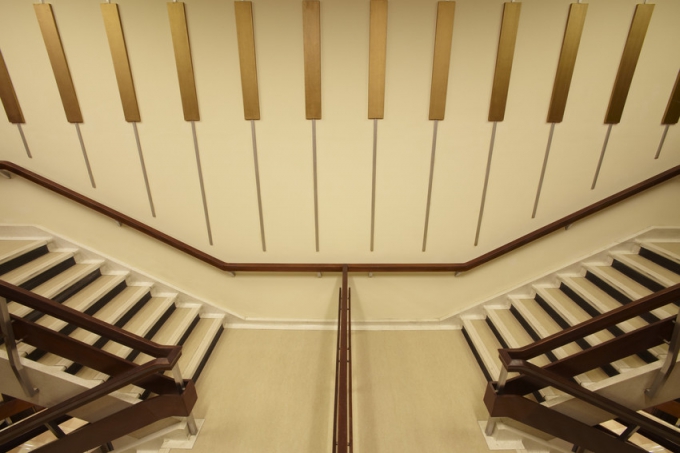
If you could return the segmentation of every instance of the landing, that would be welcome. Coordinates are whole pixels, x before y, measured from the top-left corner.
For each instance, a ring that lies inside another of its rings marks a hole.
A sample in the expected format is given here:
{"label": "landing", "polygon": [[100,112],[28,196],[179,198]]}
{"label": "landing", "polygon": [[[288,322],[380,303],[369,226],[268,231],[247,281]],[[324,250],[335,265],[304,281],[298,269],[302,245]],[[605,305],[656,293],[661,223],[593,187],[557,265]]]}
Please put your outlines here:
{"label": "landing", "polygon": [[[335,332],[226,330],[198,383],[199,399],[195,416],[207,419],[193,451],[200,453],[227,451],[235,453],[304,452],[315,453],[331,451]],[[482,402],[484,379],[460,331],[360,331],[353,334],[355,453],[488,452],[476,421],[488,417]]]}

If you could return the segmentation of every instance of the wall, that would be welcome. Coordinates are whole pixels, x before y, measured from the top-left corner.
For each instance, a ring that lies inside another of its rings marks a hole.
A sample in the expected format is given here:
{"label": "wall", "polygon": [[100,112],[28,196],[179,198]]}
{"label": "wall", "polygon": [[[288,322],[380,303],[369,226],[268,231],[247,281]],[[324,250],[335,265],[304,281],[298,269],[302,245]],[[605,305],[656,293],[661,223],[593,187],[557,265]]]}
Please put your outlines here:
{"label": "wall", "polygon": [[[321,321],[336,317],[338,288],[341,279],[339,274],[324,274],[321,279],[314,274],[258,274],[238,273],[234,278],[126,227],[118,227],[115,222],[18,178],[10,180],[0,179],[2,222],[6,224],[29,224],[40,225],[58,234],[172,284],[225,310],[250,319],[265,319],[283,322],[296,320]],[[519,250],[458,277],[447,274],[432,275],[374,274],[373,278],[358,273],[350,276],[353,299],[353,319],[357,321],[428,321],[442,318],[467,308],[551,271],[565,266],[651,226],[680,226],[680,213],[677,208],[680,196],[680,179],[677,178],[575,224],[567,231],[559,231]]]}
{"label": "wall", "polygon": [[[323,119],[317,122],[320,252],[314,248],[311,123],[305,120],[301,6],[298,0],[255,0],[253,6],[262,120],[256,123],[267,252],[261,248],[250,125],[243,116],[233,5],[229,1],[187,0],[186,7],[201,118],[196,126],[215,244],[208,245],[190,127],[183,119],[165,0],[120,0],[119,5],[142,116],[139,132],[157,212],[155,219],[149,212],[132,126],[124,121],[98,1],[56,0],[52,4],[85,120],[81,128],[98,188],[90,187],[74,125],[67,123],[31,3],[22,0],[0,2],[0,45],[27,121],[23,128],[34,159],[27,158],[17,127],[0,119],[0,158],[16,162],[224,260],[246,262],[463,262],[679,163],[680,134],[671,125],[659,160],[653,160],[663,131],[660,121],[680,66],[678,55],[680,2],[658,0],[620,124],[613,127],[597,188],[589,190],[607,127],[602,124],[635,5],[634,0],[596,0],[590,4],[564,121],[556,127],[537,218],[530,218],[550,126],[545,121],[569,4],[566,0],[523,2],[505,120],[498,127],[479,246],[473,246],[492,127],[487,118],[502,9],[501,0],[459,0],[456,5],[446,119],[439,123],[427,252],[421,250],[434,124],[427,120],[436,10],[434,0],[389,0],[385,118],[378,125],[375,251],[369,251],[373,126],[367,115],[369,1],[365,0],[323,0],[321,7],[322,83]],[[335,282],[303,276],[274,280],[245,276],[225,285],[224,277],[163,250],[134,237],[128,254],[111,225],[94,228],[90,215],[72,211],[71,218],[33,213],[3,196],[1,222],[34,222],[105,252],[109,239],[132,265],[187,282],[191,290],[247,316],[319,319],[333,314]],[[369,290],[376,283],[356,282],[363,296],[382,301],[362,308],[365,319],[439,317],[520,279],[524,265],[465,280],[422,277],[393,281],[380,290]],[[650,219],[622,225],[607,219],[601,226],[619,238],[650,225],[671,222],[672,212],[654,212],[653,206],[642,206]],[[578,257],[613,240],[589,231],[592,241],[570,254]],[[61,206],[36,193],[35,209],[48,205],[54,214]],[[14,181],[7,188],[26,197],[35,190],[14,188]],[[470,289],[457,293],[461,280],[470,282]],[[287,287],[281,299],[270,285]],[[661,196],[660,206],[670,203],[671,193]]]}

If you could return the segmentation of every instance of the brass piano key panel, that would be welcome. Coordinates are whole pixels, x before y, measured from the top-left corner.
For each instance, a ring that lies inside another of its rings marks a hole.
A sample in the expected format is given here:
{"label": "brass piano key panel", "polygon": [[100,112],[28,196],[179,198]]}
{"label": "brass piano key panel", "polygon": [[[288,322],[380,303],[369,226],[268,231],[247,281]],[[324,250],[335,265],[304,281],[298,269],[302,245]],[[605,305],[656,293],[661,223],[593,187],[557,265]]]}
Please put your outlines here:
{"label": "brass piano key panel", "polygon": [[548,115],[547,122],[552,123],[560,123],[563,119],[570,87],[587,12],[588,4],[575,3],[570,5],[570,8],[554,84]]}
{"label": "brass piano key panel", "polygon": [[71,123],[82,123],[83,119],[75,89],[60,37],[51,4],[34,4],[35,11],[59,91],[67,119]]}
{"label": "brass piano key panel", "polygon": [[521,3],[504,3],[503,16],[499,41],[497,57],[488,120],[492,122],[503,121],[505,112],[514,55],[515,46],[519,23],[521,7]]}
{"label": "brass piano key panel", "polygon": [[304,62],[305,93],[306,113],[306,119],[321,119],[321,59],[320,36],[320,1],[302,1],[303,13],[303,28]]}
{"label": "brass piano key panel", "polygon": [[244,115],[246,120],[259,120],[260,116],[259,97],[254,36],[252,2],[248,1],[237,1],[233,3],[235,7],[236,26],[239,54],[244,110]]}
{"label": "brass piano key panel", "polygon": [[193,67],[184,3],[182,2],[172,2],[167,4],[174,51],[184,115],[185,121],[199,121],[200,119]]}
{"label": "brass piano key panel", "polygon": [[16,124],[25,123],[24,117],[7,67],[2,53],[0,51],[0,99],[2,102],[9,122]]}
{"label": "brass piano key panel", "polygon": [[654,8],[655,4],[637,4],[624,49],[615,81],[605,119],[605,124],[617,124],[620,122],[634,74]]}
{"label": "brass piano key panel", "polygon": [[443,120],[445,114],[451,52],[455,9],[455,2],[438,1],[436,28],[430,100],[429,120]]}
{"label": "brass piano key panel", "polygon": [[384,119],[384,114],[385,85],[387,30],[387,10],[388,4],[387,0],[371,0],[370,5],[369,59],[369,80],[368,103],[368,119]]}
{"label": "brass piano key panel", "polygon": [[117,4],[107,3],[103,3],[100,5],[107,36],[113,61],[114,69],[118,86],[125,118],[129,122],[140,122],[141,120],[135,88],[130,67],[126,44],[122,27],[118,6]]}

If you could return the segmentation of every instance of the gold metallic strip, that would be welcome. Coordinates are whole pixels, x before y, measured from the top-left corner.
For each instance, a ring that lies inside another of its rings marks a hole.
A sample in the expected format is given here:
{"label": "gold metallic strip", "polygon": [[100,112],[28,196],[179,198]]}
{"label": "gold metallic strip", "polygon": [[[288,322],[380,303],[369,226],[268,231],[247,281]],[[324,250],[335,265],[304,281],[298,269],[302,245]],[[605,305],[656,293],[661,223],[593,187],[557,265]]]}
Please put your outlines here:
{"label": "gold metallic strip", "polygon": [[673,90],[669,99],[667,107],[662,122],[662,124],[668,125],[673,124],[677,124],[680,118],[680,71],[679,71]]}
{"label": "gold metallic strip", "polygon": [[368,119],[384,119],[385,81],[386,59],[387,19],[387,0],[371,0],[370,5],[369,59],[369,81],[368,104]]}
{"label": "gold metallic strip", "polygon": [[119,13],[118,4],[102,3],[100,5],[106,32],[108,39],[121,100],[126,122],[140,122],[141,120],[134,84],[132,76],[121,22]]}
{"label": "gold metallic strip", "polygon": [[637,4],[629,32],[612,92],[607,112],[605,118],[605,124],[618,124],[621,118],[635,70],[644,41],[654,8],[655,4]]}
{"label": "gold metallic strip", "polygon": [[177,70],[184,115],[185,121],[199,121],[200,118],[195,83],[189,39],[184,4],[183,2],[171,2],[167,4],[172,38]]}
{"label": "gold metallic strip", "polygon": [[560,123],[563,119],[572,78],[588,7],[588,4],[583,4],[575,3],[570,5],[569,15],[567,21],[558,65],[547,119],[548,123]]}
{"label": "gold metallic strip", "polygon": [[256,62],[252,9],[252,2],[248,1],[234,1],[238,44],[245,120],[260,120],[260,115],[258,84]]}
{"label": "gold metallic strip", "polygon": [[320,1],[303,1],[303,33],[304,55],[305,85],[306,115],[306,119],[321,119],[321,66],[320,61],[321,57],[320,46]]}
{"label": "gold metallic strip", "polygon": [[9,122],[16,124],[19,123],[25,123],[24,117],[12,82],[5,62],[1,52],[0,53],[0,99],[2,102]]}
{"label": "gold metallic strip", "polygon": [[514,54],[515,45],[519,22],[521,7],[521,3],[516,2],[512,3],[505,3],[499,41],[497,58],[488,120],[494,122],[503,121],[504,117],[510,80]]}
{"label": "gold metallic strip", "polygon": [[82,123],[83,119],[75,90],[66,58],[54,16],[52,8],[50,4],[33,4],[46,47],[66,115],[67,119],[70,123]]}
{"label": "gold metallic strip", "polygon": [[449,71],[455,8],[455,2],[438,1],[436,28],[433,64],[430,100],[429,120],[443,120],[445,113]]}

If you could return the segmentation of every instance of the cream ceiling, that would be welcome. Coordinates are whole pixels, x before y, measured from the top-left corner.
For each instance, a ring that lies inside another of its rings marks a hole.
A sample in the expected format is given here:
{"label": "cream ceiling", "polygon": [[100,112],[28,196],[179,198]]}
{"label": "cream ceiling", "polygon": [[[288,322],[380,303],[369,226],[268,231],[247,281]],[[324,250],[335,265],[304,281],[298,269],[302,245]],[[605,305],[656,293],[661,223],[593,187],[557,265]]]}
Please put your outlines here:
{"label": "cream ceiling", "polygon": [[428,0],[389,0],[385,116],[377,125],[375,251],[370,251],[373,122],[367,119],[369,0],[321,0],[322,119],[317,121],[317,145],[320,252],[315,251],[311,122],[305,119],[301,1],[255,0],[253,6],[261,117],[255,124],[267,251],[262,252],[250,123],[244,120],[233,5],[231,1],[186,0],[186,10],[201,118],[196,127],[214,241],[208,245],[190,123],[184,122],[165,0],[120,0],[119,5],[142,118],[138,128],[158,217],[151,217],[131,123],[125,123],[98,1],[90,0],[54,0],[52,4],[84,118],[81,131],[98,188],[91,188],[74,124],[67,123],[31,1],[6,0],[0,3],[0,45],[26,119],[23,129],[33,157],[28,159],[17,126],[0,120],[0,158],[18,163],[225,260],[260,262],[435,262],[458,262],[467,260],[641,180],[680,163],[680,133],[671,125],[659,160],[653,159],[664,129],[660,122],[680,66],[680,1],[657,1],[620,125],[613,126],[597,189],[589,189],[607,129],[603,121],[636,2],[625,0],[595,0],[590,3],[563,124],[556,125],[537,218],[530,218],[550,127],[546,118],[570,1],[526,0],[522,7],[505,120],[498,125],[479,246],[473,246],[492,128],[487,119],[503,4],[496,0],[459,0],[456,4],[446,118],[439,122],[427,251],[421,252],[434,123],[428,119],[436,2]]}

